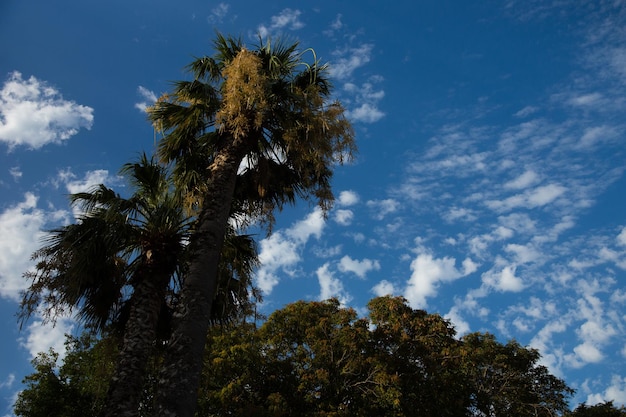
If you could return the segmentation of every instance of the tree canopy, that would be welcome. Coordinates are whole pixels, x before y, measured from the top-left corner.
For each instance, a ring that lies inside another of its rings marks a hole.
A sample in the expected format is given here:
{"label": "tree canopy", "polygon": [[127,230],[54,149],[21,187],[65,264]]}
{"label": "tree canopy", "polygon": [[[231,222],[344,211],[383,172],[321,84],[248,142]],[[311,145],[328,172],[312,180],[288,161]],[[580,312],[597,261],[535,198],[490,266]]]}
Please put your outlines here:
{"label": "tree canopy", "polygon": [[[491,334],[473,333],[457,339],[452,325],[441,316],[410,308],[404,299],[397,297],[381,297],[370,300],[368,316],[359,317],[355,310],[341,306],[337,300],[292,303],[274,312],[261,325],[248,321],[239,321],[212,327],[207,338],[196,416],[403,416],[555,416],[620,415],[598,413],[618,410],[610,404],[590,407],[583,405],[570,412],[567,401],[573,392],[565,383],[539,364],[539,353],[512,340],[502,344]],[[70,352],[57,371],[55,353],[41,354],[34,362],[36,373],[26,378],[27,388],[20,395],[16,408],[17,416],[32,417],[54,414],[71,416],[96,415],[105,404],[103,400],[112,370],[110,363],[117,353],[105,339],[85,337],[79,340],[70,339]],[[143,391],[141,416],[151,416],[161,352],[152,359]]]}

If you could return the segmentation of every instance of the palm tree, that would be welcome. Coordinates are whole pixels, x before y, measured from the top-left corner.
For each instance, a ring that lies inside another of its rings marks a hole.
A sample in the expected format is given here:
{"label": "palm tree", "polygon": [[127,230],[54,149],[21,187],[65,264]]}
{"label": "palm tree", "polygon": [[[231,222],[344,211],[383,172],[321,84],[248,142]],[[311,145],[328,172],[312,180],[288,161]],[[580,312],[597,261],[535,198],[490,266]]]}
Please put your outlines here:
{"label": "palm tree", "polygon": [[[142,155],[137,163],[126,164],[122,170],[135,190],[131,198],[124,198],[102,184],[87,192],[70,195],[71,203],[84,211],[78,222],[52,231],[44,247],[34,254],[38,261],[35,271],[26,274],[33,282],[24,295],[21,307],[21,320],[25,320],[42,305],[50,320],[69,309],[77,308],[79,317],[88,326],[100,331],[112,327],[122,333],[121,349],[115,374],[111,383],[104,416],[136,416],[144,405],[140,405],[146,368],[156,340],[165,336],[157,334],[157,328],[164,328],[167,340],[169,311],[178,299],[179,278],[184,274],[186,245],[193,230],[193,219],[186,215],[179,194],[174,192],[166,168]],[[228,243],[219,270],[220,289],[216,295],[212,317],[216,322],[235,317],[234,308],[248,307],[252,273],[257,261],[255,243],[249,235],[235,235],[232,227],[228,232]]]}
{"label": "palm tree", "polygon": [[124,198],[108,187],[100,185],[87,192],[70,195],[71,203],[83,211],[78,222],[52,231],[45,246],[33,255],[39,261],[34,272],[28,274],[33,281],[22,302],[22,319],[27,318],[41,304],[46,306],[49,319],[67,309],[78,308],[78,315],[85,324],[99,331],[110,325],[124,331],[116,372],[110,387],[107,409],[105,415],[136,416],[147,362],[157,335],[157,325],[174,280],[180,276],[186,243],[193,223],[185,214],[180,200],[172,190],[166,169],[144,154],[137,163],[126,164],[121,171],[129,180],[135,191],[130,198]]}
{"label": "palm tree", "polygon": [[298,197],[313,199],[324,209],[329,209],[333,199],[330,183],[333,165],[351,156],[355,148],[351,127],[340,104],[331,100],[331,86],[327,77],[326,68],[314,58],[312,63],[306,63],[297,43],[290,44],[265,42],[252,51],[246,49],[241,41],[217,35],[215,56],[197,58],[188,67],[195,79],[176,83],[172,94],[164,95],[149,111],[153,124],[165,134],[159,145],[159,154],[164,162],[174,162],[174,176],[179,188],[185,191],[188,205],[198,210],[197,228],[190,242],[189,253],[190,264],[184,280],[177,320],[167,351],[158,394],[161,415],[191,417],[195,409],[203,352],[212,304],[217,287],[217,273],[222,246],[233,203],[237,202],[247,219],[266,221],[271,225],[274,211]]}

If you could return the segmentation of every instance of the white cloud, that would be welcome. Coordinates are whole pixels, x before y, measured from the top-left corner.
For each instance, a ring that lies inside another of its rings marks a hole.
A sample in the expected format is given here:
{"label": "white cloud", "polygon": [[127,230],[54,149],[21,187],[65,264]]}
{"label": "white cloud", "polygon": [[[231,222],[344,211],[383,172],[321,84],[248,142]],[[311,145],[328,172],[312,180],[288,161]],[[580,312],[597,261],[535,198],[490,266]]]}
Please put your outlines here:
{"label": "white cloud", "polygon": [[461,219],[470,222],[476,220],[475,212],[471,209],[460,207],[453,207],[448,210],[449,211],[442,216],[447,222],[451,223],[457,220]]}
{"label": "white cloud", "polygon": [[609,386],[602,393],[590,394],[588,397],[586,402],[590,405],[594,405],[600,403],[612,401],[616,404],[626,404],[626,377],[618,375],[613,375]]}
{"label": "white cloud", "polygon": [[9,172],[12,177],[13,177],[15,181],[17,181],[22,177],[23,173],[20,168],[16,166],[9,169]]}
{"label": "white cloud", "polygon": [[156,94],[152,91],[140,85],[137,90],[139,94],[143,100],[135,104],[135,108],[136,108],[143,112],[146,112],[148,107],[152,105],[156,102],[158,98]]}
{"label": "white cloud", "polygon": [[622,246],[626,246],[626,227],[623,227],[621,231],[618,235],[616,239],[619,245]]}
{"label": "white cloud", "polygon": [[426,298],[435,296],[441,283],[450,282],[473,273],[477,270],[477,266],[469,257],[462,262],[463,269],[456,269],[456,258],[449,257],[435,258],[429,253],[421,252],[417,256],[411,263],[410,267],[412,272],[404,292],[405,297],[413,308],[425,308],[427,305]]}
{"label": "white cloud", "polygon": [[498,266],[503,262],[499,259],[492,269],[482,274],[482,280],[485,285],[490,288],[493,288],[498,291],[505,292],[519,292],[523,290],[525,286],[521,278],[520,278],[515,275],[516,271],[516,264],[507,265],[503,267]]}
{"label": "white cloud", "polygon": [[40,352],[48,352],[50,348],[59,354],[60,361],[64,358],[66,351],[65,346],[66,334],[71,334],[76,325],[74,320],[70,318],[64,317],[58,319],[54,325],[50,324],[46,324],[41,320],[32,321],[26,330],[27,334],[26,338],[20,341],[23,347],[25,347],[33,358]]}
{"label": "white cloud", "polygon": [[575,368],[579,368],[587,364],[592,363],[597,363],[603,360],[604,356],[600,350],[594,345],[590,343],[585,342],[585,343],[580,344],[573,349],[574,354],[565,355],[565,359],[569,366]]}
{"label": "white cloud", "polygon": [[339,195],[337,202],[340,206],[345,207],[352,206],[358,203],[359,201],[359,197],[357,193],[351,190],[345,190],[347,191],[342,191]]}
{"label": "white cloud", "polygon": [[317,269],[316,273],[320,287],[320,292],[319,299],[324,300],[335,297],[339,300],[342,305],[346,305],[353,298],[345,292],[342,282],[338,279],[334,277],[332,273],[329,269],[329,265],[327,263]]}
{"label": "white cloud", "polygon": [[360,261],[352,258],[346,255],[341,259],[339,263],[338,268],[341,272],[351,272],[357,275],[359,278],[364,279],[367,273],[373,270],[380,270],[380,263],[376,260],[371,260],[366,258]]}
{"label": "white cloud", "polygon": [[393,283],[390,282],[386,280],[382,280],[372,288],[372,292],[376,295],[374,296],[380,297],[388,295],[393,295],[397,293],[398,292]]}
{"label": "white cloud", "polygon": [[90,191],[94,187],[100,184],[104,184],[108,186],[119,183],[119,178],[109,176],[108,170],[99,170],[87,171],[82,179],[77,179],[76,175],[68,169],[67,170],[58,172],[58,182],[62,183],[70,194],[72,194]]}
{"label": "white cloud", "polygon": [[15,381],[15,375],[12,373],[10,373],[5,380],[0,382],[0,389],[4,389],[6,388],[10,389]]}
{"label": "white cloud", "polygon": [[33,266],[30,257],[40,247],[42,238],[45,234],[42,230],[48,221],[58,221],[67,217],[68,213],[63,211],[56,211],[46,212],[37,207],[37,197],[32,193],[26,193],[23,201],[7,208],[0,215],[0,296],[16,301],[20,300],[20,292],[28,287],[29,282],[21,276]]}
{"label": "white cloud", "polygon": [[306,25],[300,20],[301,10],[286,8],[277,15],[271,17],[271,23],[269,27],[261,24],[258,28],[259,35],[263,38],[270,36],[273,31],[287,28],[291,30],[297,30],[302,28]]}
{"label": "white cloud", "polygon": [[209,15],[208,19],[210,23],[221,23],[228,13],[229,9],[229,5],[226,3],[219,3],[218,5],[211,10],[211,14]]}
{"label": "white cloud", "polygon": [[457,306],[453,306],[448,313],[444,315],[444,318],[448,319],[453,325],[455,329],[458,336],[462,336],[470,332],[470,326],[468,322],[463,319]]}
{"label": "white cloud", "polygon": [[514,254],[516,263],[523,264],[533,262],[538,260],[544,255],[540,252],[530,244],[525,245],[513,244],[509,244],[504,247],[506,252],[512,253]]}
{"label": "white cloud", "polygon": [[529,208],[530,209],[544,206],[553,202],[568,190],[567,188],[558,184],[549,184],[544,186],[540,186],[536,188],[523,193],[514,195],[503,200],[488,200],[485,204],[490,208],[497,211],[509,211],[521,207]]}
{"label": "white cloud", "polygon": [[260,241],[259,246],[259,259],[261,266],[257,272],[256,279],[256,284],[267,296],[271,293],[273,289],[281,280],[278,275],[280,271],[288,275],[293,275],[293,269],[301,260],[300,252],[303,247],[311,237],[320,238],[325,224],[323,214],[320,209],[316,209],[304,219],[296,223],[291,227],[283,231],[277,231],[267,238]]}
{"label": "white cloud", "polygon": [[347,226],[351,224],[354,216],[354,214],[352,210],[340,209],[335,211],[334,212],[334,220],[339,224],[343,226]]}
{"label": "white cloud", "polygon": [[[79,179],[69,168],[58,172],[57,177],[53,182],[58,187],[63,185],[69,194],[73,194],[90,191],[97,185],[103,184],[109,187],[121,184],[121,177],[110,177],[108,170],[99,170],[87,171],[82,178]],[[83,213],[82,208],[77,206],[73,208],[74,219],[80,217]]]}
{"label": "white cloud", "polygon": [[357,107],[346,112],[346,117],[350,119],[354,122],[373,123],[377,122],[385,116],[385,113],[379,110],[377,106],[373,103],[362,103]]}
{"label": "white cloud", "polygon": [[528,170],[516,178],[504,184],[504,188],[511,189],[521,189],[526,188],[530,186],[537,182],[539,178],[535,172],[531,170]]}
{"label": "white cloud", "polygon": [[579,95],[568,98],[568,104],[574,106],[579,107],[596,106],[599,102],[603,101],[603,96],[599,93],[591,93],[587,94]]}
{"label": "white cloud", "polygon": [[398,210],[399,206],[399,202],[393,199],[386,199],[382,200],[371,200],[367,201],[367,205],[373,211],[375,219],[382,220],[386,216]]}
{"label": "white cloud", "polygon": [[352,76],[354,71],[368,63],[371,59],[371,55],[373,48],[373,44],[363,44],[355,48],[348,48],[337,50],[332,54],[338,58],[330,63],[330,70],[332,77],[338,80],[345,80]]}
{"label": "white cloud", "polygon": [[378,109],[378,103],[385,95],[384,90],[374,89],[374,84],[382,82],[383,78],[379,76],[369,77],[369,81],[364,83],[359,86],[349,82],[344,84],[344,91],[349,94],[355,97],[356,104],[353,108],[346,110],[346,116],[354,122],[373,123],[378,121],[384,117],[385,113]]}
{"label": "white cloud", "polygon": [[526,117],[537,112],[539,108],[532,106],[527,106],[515,113],[515,116],[521,118]]}
{"label": "white cloud", "polygon": [[0,91],[0,141],[7,143],[10,151],[17,146],[25,146],[31,149],[38,149],[49,143],[59,144],[77,134],[80,128],[91,129],[94,117],[92,108],[63,99],[59,91],[34,77],[24,80],[21,73],[14,71],[9,77]]}
{"label": "white cloud", "polygon": [[333,31],[340,30],[343,26],[343,24],[341,20],[342,16],[342,14],[337,14],[336,18],[335,19],[331,24],[330,27]]}

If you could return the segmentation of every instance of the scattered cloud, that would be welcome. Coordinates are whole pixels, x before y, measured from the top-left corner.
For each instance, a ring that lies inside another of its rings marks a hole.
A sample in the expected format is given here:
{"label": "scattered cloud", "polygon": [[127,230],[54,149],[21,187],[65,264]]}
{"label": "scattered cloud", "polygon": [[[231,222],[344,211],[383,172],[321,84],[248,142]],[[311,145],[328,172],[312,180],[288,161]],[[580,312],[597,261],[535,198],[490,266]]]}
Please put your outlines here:
{"label": "scattered cloud", "polygon": [[337,298],[342,305],[346,305],[353,299],[345,290],[343,284],[340,279],[336,278],[329,268],[329,264],[327,263],[317,269],[316,273],[320,287],[320,291],[319,300],[325,300],[331,298]]}
{"label": "scattered cloud", "polygon": [[39,352],[48,352],[50,348],[59,354],[59,359],[62,360],[66,354],[65,343],[66,339],[65,334],[71,334],[76,326],[76,322],[72,318],[64,317],[58,319],[53,326],[49,323],[44,324],[44,320],[36,320],[30,323],[26,330],[27,336],[20,340],[21,345],[28,350],[32,358],[36,357]]}
{"label": "scattered cloud", "polygon": [[376,219],[381,220],[389,214],[396,212],[400,206],[399,202],[394,199],[386,199],[382,200],[371,200],[367,201],[366,205],[370,208],[373,213],[373,215]]}
{"label": "scattered cloud", "polygon": [[539,178],[538,174],[537,174],[532,170],[528,170],[514,179],[505,183],[503,186],[506,189],[516,189],[516,190],[528,188],[529,186],[533,185],[538,182]]}
{"label": "scattered cloud", "polygon": [[342,209],[338,209],[333,212],[334,218],[335,221],[339,224],[343,226],[348,226],[351,224],[354,217],[354,213],[352,210]]}
{"label": "scattered cloud", "polygon": [[304,219],[296,223],[289,228],[283,231],[277,231],[267,238],[260,241],[259,246],[259,259],[261,266],[257,272],[256,279],[256,285],[264,294],[269,295],[280,280],[278,275],[279,271],[289,275],[293,276],[295,267],[301,260],[300,253],[303,247],[311,237],[318,239],[321,237],[325,224],[324,216],[320,209],[316,209]]}
{"label": "scattered cloud", "polygon": [[346,255],[341,259],[339,263],[338,268],[341,272],[352,272],[360,278],[365,279],[367,273],[373,270],[380,270],[380,263],[376,260],[371,260],[366,258],[360,261],[352,258]]}
{"label": "scattered cloud", "polygon": [[0,141],[6,143],[11,151],[18,146],[24,146],[30,149],[38,149],[47,144],[60,144],[78,133],[80,128],[90,129],[94,119],[92,108],[64,99],[58,90],[33,76],[24,80],[21,73],[14,71],[10,75],[0,91]]}
{"label": "scattered cloud", "polygon": [[626,404],[626,377],[618,375],[612,375],[610,383],[602,393],[589,394],[586,402],[590,405],[612,401],[616,404]]}
{"label": "scattered cloud", "polygon": [[386,280],[382,280],[371,289],[375,296],[380,297],[388,295],[393,295],[398,293],[398,291],[394,284]]}
{"label": "scattered cloud", "polygon": [[378,102],[384,98],[384,91],[375,88],[374,85],[382,82],[382,77],[370,77],[370,81],[364,83],[359,86],[349,82],[344,84],[344,91],[354,97],[354,103],[346,112],[346,116],[354,122],[373,123],[381,119],[386,115],[378,107]]}
{"label": "scattered cloud", "polygon": [[269,26],[263,25],[259,25],[258,30],[259,35],[263,38],[266,38],[276,31],[279,31],[286,28],[290,30],[297,30],[302,28],[306,25],[300,20],[301,10],[286,8],[277,15],[271,17],[271,22]]}
{"label": "scattered cloud", "polygon": [[10,389],[15,381],[15,375],[12,373],[10,373],[4,381],[0,381],[0,389]]}
{"label": "scattered cloud", "polygon": [[229,5],[226,3],[220,3],[212,9],[208,19],[209,22],[214,24],[218,23],[222,23],[223,19],[227,16],[229,9]]}
{"label": "scattered cloud", "polygon": [[351,190],[346,190],[341,192],[340,193],[337,202],[339,206],[346,207],[352,206],[358,203],[359,201],[359,195],[355,192]]}
{"label": "scattered cloud", "polygon": [[46,211],[38,207],[38,197],[30,192],[23,195],[23,201],[10,206],[0,213],[0,296],[15,301],[19,301],[21,292],[29,286],[27,280],[23,278],[23,274],[33,267],[31,259],[31,254],[38,249],[45,234],[42,230],[50,222],[66,221],[69,214],[65,211]]}
{"label": "scattered cloud", "polygon": [[482,274],[482,281],[488,288],[492,288],[500,292],[521,292],[525,287],[523,280],[516,275],[517,264],[508,264],[503,266],[499,266],[504,262],[501,258],[496,263],[492,269]]}
{"label": "scattered cloud", "polygon": [[332,54],[337,58],[330,63],[330,71],[333,78],[342,81],[349,79],[351,77],[355,70],[370,62],[373,48],[373,44],[366,43],[356,47],[347,47],[342,49],[338,49]]}
{"label": "scattered cloud", "polygon": [[475,272],[479,266],[468,257],[463,261],[461,269],[456,268],[456,258],[446,256],[442,258],[436,258],[431,254],[419,248],[417,257],[411,262],[410,267],[412,272],[404,292],[405,297],[413,308],[425,308],[427,304],[426,298],[437,296],[439,285],[451,282]]}
{"label": "scattered cloud", "polygon": [[10,174],[16,182],[22,177],[23,173],[20,168],[21,167],[16,166],[9,169],[9,172]]}
{"label": "scattered cloud", "polygon": [[152,105],[157,101],[158,97],[154,92],[140,85],[137,90],[142,99],[143,100],[135,104],[135,108],[145,113],[148,107]]}
{"label": "scattered cloud", "polygon": [[330,23],[329,28],[323,31],[323,32],[326,36],[330,36],[334,35],[334,33],[340,30],[344,27],[344,25],[342,21],[342,14],[337,14],[334,20]]}

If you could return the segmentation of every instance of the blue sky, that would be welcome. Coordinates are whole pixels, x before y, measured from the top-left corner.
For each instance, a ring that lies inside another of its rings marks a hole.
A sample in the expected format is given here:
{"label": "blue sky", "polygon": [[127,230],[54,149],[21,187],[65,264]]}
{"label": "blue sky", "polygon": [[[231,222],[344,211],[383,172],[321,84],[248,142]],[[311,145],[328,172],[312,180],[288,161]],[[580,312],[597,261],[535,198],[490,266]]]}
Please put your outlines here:
{"label": "blue sky", "polygon": [[266,3],[178,1],[49,2],[8,0],[0,5],[0,311],[2,335],[0,374],[0,413],[7,413],[34,354],[51,346],[62,350],[63,333],[78,331],[71,317],[60,320],[55,327],[43,326],[37,316],[20,332],[14,316],[20,291],[28,284],[20,276],[32,266],[29,258],[47,229],[74,220],[65,196],[101,182],[124,191],[117,169],[142,151],[153,151],[155,137],[143,110],[159,95],[170,90],[171,82],[188,77],[182,68],[196,56],[210,53],[215,31],[240,36],[253,46],[257,34],[295,38],[331,65],[336,97],[343,102],[355,128],[360,153],[352,164],[337,168],[333,186],[338,200],[326,220],[316,208],[304,202],[279,214],[273,236],[258,235],[262,265],[255,280],[266,296],[261,309],[267,313],[295,300],[335,297],[362,312],[369,298],[390,293],[406,297],[413,307],[447,316],[461,333],[489,330],[503,341],[512,338],[541,351],[544,365],[578,391],[573,402],[626,401],[626,133],[626,2],[618,0],[520,0],[469,2],[458,0],[387,3],[368,1],[357,3],[327,1]]}

